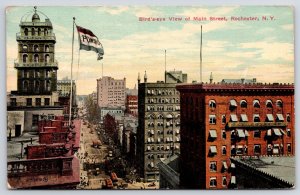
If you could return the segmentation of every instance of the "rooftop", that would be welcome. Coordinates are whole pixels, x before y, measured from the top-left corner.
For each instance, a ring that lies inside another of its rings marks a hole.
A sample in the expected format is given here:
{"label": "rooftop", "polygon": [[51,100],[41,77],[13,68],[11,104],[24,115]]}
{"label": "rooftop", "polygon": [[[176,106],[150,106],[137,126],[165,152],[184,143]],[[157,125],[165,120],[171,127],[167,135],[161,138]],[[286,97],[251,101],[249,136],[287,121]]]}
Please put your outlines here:
{"label": "rooftop", "polygon": [[293,156],[262,156],[264,157],[254,158],[234,158],[233,160],[237,162],[247,166],[262,173],[276,178],[280,180],[282,180],[290,184],[295,184],[295,157]]}

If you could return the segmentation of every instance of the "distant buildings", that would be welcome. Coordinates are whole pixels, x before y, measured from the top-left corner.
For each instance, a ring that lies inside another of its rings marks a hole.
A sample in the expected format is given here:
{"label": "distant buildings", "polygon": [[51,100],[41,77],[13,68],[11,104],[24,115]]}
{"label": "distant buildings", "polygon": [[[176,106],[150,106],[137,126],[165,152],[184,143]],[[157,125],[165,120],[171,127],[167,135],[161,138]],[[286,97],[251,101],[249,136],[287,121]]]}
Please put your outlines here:
{"label": "distant buildings", "polygon": [[141,83],[139,78],[138,93],[138,116],[139,124],[137,132],[137,162],[139,173],[144,179],[146,181],[159,181],[159,171],[157,165],[161,158],[168,158],[175,152],[179,152],[180,144],[180,107],[179,92],[174,88],[178,83],[178,78],[184,78],[185,76],[176,75],[175,77],[170,76],[173,72],[166,73],[169,83],[164,83],[162,80],[155,83],[151,83],[147,82],[147,74],[144,75],[144,83]]}
{"label": "distant buildings", "polygon": [[294,85],[282,84],[257,84],[227,83],[224,84],[197,84],[177,85],[176,89],[180,92],[181,106],[181,126],[180,135],[181,139],[180,172],[180,181],[182,188],[207,189],[217,189],[236,188],[238,182],[238,178],[235,174],[236,165],[229,157],[250,156],[257,156],[257,157],[269,155],[274,156],[295,155],[295,137],[294,90]]}
{"label": "distant buildings", "polygon": [[[57,90],[59,93],[59,97],[70,97],[71,89],[71,80],[66,77],[66,78],[61,79],[63,80],[58,80],[57,83]],[[74,80],[73,79],[72,89],[73,87],[72,92],[72,103],[73,101],[72,105],[76,106],[76,84]]]}
{"label": "distant buildings", "polygon": [[126,78],[118,80],[111,77],[105,76],[97,80],[97,103],[99,107],[121,107],[119,106],[125,107],[125,96],[126,82]]}
{"label": "distant buildings", "polygon": [[8,128],[7,133],[8,137],[20,136],[25,131],[37,132],[37,125],[41,115],[45,115],[52,119],[54,115],[63,115],[63,108],[59,102],[59,95],[57,91],[57,77],[58,63],[55,59],[55,47],[56,39],[50,19],[46,17],[45,21],[41,21],[40,17],[36,10],[31,17],[22,17],[20,24],[20,32],[17,34],[16,39],[18,43],[18,58],[15,62],[15,68],[17,71],[17,91],[12,91],[8,96],[8,103],[7,108],[8,112]]}

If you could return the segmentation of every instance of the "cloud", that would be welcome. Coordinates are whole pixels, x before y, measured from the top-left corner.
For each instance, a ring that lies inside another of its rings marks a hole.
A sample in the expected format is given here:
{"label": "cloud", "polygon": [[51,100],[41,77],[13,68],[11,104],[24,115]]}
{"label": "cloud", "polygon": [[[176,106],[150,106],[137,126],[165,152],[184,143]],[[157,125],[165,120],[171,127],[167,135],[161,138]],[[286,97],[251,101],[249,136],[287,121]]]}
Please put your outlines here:
{"label": "cloud", "polygon": [[240,46],[241,48],[248,49],[257,49],[260,55],[260,57],[262,60],[273,61],[278,59],[282,59],[291,62],[293,62],[294,58],[294,45],[290,43],[278,42],[274,42],[258,41],[260,42],[255,42],[241,43]]}
{"label": "cloud", "polygon": [[285,30],[293,31],[294,29],[294,24],[285,24],[287,25],[282,25],[281,28]]}
{"label": "cloud", "polygon": [[118,15],[127,11],[128,11],[129,7],[127,6],[121,6],[111,7],[107,6],[105,7],[101,7],[97,9],[97,11],[104,12],[108,13],[112,15]]}

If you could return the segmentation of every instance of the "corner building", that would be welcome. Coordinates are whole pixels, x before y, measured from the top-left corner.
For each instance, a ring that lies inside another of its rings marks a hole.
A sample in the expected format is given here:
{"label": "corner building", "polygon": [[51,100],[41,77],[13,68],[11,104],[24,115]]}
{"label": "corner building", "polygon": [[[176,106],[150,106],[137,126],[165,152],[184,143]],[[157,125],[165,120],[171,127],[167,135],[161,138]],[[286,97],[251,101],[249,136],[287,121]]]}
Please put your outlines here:
{"label": "corner building", "polygon": [[181,139],[180,174],[180,184],[182,188],[205,189],[214,189],[235,188],[236,183],[235,170],[235,164],[230,162],[230,157],[247,156],[279,156],[294,155],[295,142],[294,131],[294,85],[278,84],[191,84],[187,85],[178,85],[176,90],[180,91],[181,109],[181,127],[180,135]]}

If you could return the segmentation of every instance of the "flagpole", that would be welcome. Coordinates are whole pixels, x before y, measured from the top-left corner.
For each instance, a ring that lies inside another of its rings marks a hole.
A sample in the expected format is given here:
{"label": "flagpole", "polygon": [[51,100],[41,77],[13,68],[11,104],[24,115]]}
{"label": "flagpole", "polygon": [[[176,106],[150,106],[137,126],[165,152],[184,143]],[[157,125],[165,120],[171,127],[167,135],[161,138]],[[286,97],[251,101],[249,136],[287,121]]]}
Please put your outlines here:
{"label": "flagpole", "polygon": [[103,61],[102,63],[102,79],[103,77]]}
{"label": "flagpole", "polygon": [[78,79],[79,65],[80,63],[80,49],[79,47],[78,56],[78,61],[77,72],[77,76],[76,77],[78,81]]}
{"label": "flagpole", "polygon": [[165,84],[166,82],[166,49],[165,51]]}
{"label": "flagpole", "polygon": [[74,46],[74,31],[75,21],[75,17],[73,17],[73,27],[72,42],[72,49],[71,64],[71,83],[70,98],[70,103],[69,118],[69,126],[71,126],[71,122],[72,110],[72,104],[73,88],[73,72],[72,74],[73,66],[73,62]]}
{"label": "flagpole", "polygon": [[202,24],[201,26],[201,33],[200,48],[200,82],[202,85]]}

